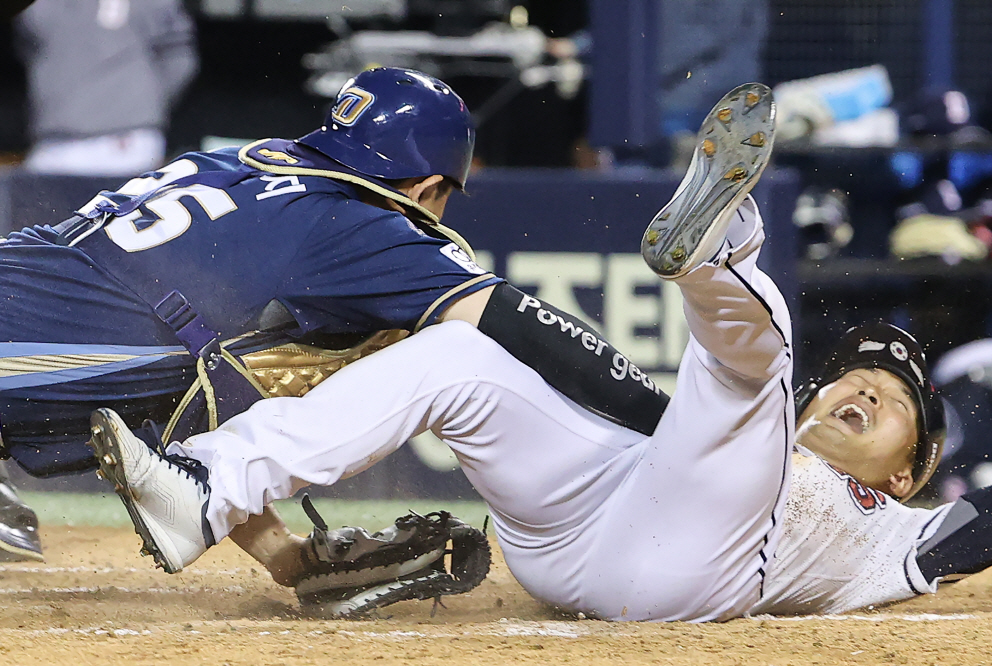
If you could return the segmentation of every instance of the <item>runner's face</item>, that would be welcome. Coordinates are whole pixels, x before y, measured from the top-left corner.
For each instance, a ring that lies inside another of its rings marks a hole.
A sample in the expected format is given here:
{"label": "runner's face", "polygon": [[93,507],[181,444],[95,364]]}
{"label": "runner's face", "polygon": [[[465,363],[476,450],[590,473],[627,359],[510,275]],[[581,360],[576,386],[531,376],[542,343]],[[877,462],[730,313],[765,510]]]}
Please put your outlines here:
{"label": "runner's face", "polygon": [[897,497],[905,496],[912,487],[912,467],[917,439],[917,408],[910,389],[902,380],[887,370],[866,368],[851,371],[819,391],[801,415],[797,424],[797,442],[814,452],[839,469],[850,474],[863,484]]}

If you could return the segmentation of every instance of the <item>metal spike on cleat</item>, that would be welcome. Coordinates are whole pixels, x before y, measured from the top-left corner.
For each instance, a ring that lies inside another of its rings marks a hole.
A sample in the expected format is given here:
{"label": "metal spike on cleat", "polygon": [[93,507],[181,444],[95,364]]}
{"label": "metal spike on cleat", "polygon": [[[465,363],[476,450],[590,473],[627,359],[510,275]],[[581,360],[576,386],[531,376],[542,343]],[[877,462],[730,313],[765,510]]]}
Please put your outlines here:
{"label": "metal spike on cleat", "polygon": [[673,279],[682,276],[700,264],[717,258],[733,213],[744,200],[768,163],[773,145],[775,112],[771,90],[762,84],[750,83],[735,88],[716,104],[702,124],[688,172],[673,197],[650,222],[641,242],[641,253],[648,266],[662,278]]}

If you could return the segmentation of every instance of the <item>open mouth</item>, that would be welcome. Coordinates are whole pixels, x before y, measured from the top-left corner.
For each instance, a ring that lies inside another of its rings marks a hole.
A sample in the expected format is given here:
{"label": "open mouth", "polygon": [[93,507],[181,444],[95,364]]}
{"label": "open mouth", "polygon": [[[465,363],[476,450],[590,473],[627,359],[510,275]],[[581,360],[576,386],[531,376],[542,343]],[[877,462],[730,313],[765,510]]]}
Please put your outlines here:
{"label": "open mouth", "polygon": [[845,404],[833,411],[831,415],[846,423],[855,433],[862,434],[867,430],[869,425],[869,417],[866,411],[859,406],[854,404]]}

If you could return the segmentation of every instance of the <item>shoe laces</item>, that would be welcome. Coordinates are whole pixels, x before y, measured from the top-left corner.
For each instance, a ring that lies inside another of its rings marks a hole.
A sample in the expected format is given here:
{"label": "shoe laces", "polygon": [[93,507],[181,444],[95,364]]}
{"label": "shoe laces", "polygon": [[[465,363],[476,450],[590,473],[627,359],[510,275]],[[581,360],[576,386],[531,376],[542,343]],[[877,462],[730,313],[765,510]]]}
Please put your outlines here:
{"label": "shoe laces", "polygon": [[183,473],[197,484],[205,494],[210,494],[209,477],[209,471],[207,467],[197,460],[183,456],[180,454],[160,454],[160,457],[171,467],[175,467],[179,472]]}
{"label": "shoe laces", "polygon": [[176,468],[178,472],[184,473],[186,477],[192,479],[206,494],[210,494],[209,477],[209,469],[199,461],[179,454],[167,454],[158,424],[150,420],[146,420],[144,425],[151,430],[155,437],[155,445],[151,447],[152,451],[172,468]]}

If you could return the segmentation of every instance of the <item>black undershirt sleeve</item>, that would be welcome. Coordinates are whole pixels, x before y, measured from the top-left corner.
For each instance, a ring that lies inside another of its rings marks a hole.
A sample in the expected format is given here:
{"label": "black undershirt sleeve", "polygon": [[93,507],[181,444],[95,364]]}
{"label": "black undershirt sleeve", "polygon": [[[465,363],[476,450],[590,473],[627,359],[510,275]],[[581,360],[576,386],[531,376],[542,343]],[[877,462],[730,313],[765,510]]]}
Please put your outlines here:
{"label": "black undershirt sleeve", "polygon": [[923,543],[918,550],[917,562],[927,581],[932,583],[936,577],[955,579],[984,570],[992,565],[992,487],[987,487],[964,495],[955,502],[933,536]]}
{"label": "black undershirt sleeve", "polygon": [[584,322],[516,289],[507,283],[501,283],[494,291],[479,323],[479,330],[495,340],[517,359],[540,374],[547,383],[579,405],[613,422],[646,435],[652,435],[670,399],[651,379]]}

